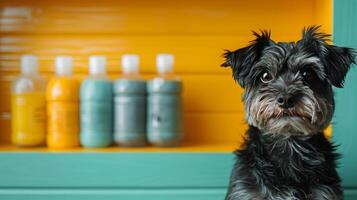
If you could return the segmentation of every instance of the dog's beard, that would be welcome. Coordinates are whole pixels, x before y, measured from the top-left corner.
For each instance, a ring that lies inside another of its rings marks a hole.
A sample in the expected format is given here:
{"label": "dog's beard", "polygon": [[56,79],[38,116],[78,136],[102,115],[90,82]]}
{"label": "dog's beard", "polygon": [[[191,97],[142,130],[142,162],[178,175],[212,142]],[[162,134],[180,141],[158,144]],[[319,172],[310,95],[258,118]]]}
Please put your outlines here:
{"label": "dog's beard", "polygon": [[276,102],[276,96],[268,93],[256,94],[251,99],[250,103],[246,103],[246,110],[248,122],[250,124],[257,127],[266,133],[293,135],[307,135],[323,131],[328,125],[332,117],[331,105],[321,98],[314,96],[312,90],[306,90],[301,96],[294,106],[294,107],[286,109],[279,107]]}

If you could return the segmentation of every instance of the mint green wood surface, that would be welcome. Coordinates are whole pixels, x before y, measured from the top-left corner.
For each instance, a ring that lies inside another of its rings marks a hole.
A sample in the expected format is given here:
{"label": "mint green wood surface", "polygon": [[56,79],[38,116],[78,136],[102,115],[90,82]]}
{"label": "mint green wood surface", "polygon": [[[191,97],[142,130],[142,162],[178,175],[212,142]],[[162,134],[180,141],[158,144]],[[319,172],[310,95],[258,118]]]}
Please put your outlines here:
{"label": "mint green wood surface", "polygon": [[[339,151],[343,156],[340,162],[340,167],[339,172],[342,177],[344,186],[353,187],[357,187],[357,108],[357,70],[354,66],[350,71],[346,79],[345,85],[345,89],[336,89],[336,110],[333,127],[333,136],[336,144],[340,144]],[[342,45],[352,47],[357,49],[357,0],[334,0],[334,43],[337,45]]]}
{"label": "mint green wood surface", "polygon": [[[205,200],[224,199],[230,171],[234,160],[232,154],[216,153],[1,153],[0,158],[0,199],[12,200],[33,199],[84,199],[88,200],[97,199],[109,200],[114,199],[146,199],[195,200]],[[357,199],[357,191],[349,188],[345,193],[345,200],[351,200]]]}
{"label": "mint green wood surface", "polygon": [[[226,192],[225,188],[207,188],[205,189],[130,189],[80,189],[0,189],[0,199],[13,200],[49,200],[47,199],[56,200],[67,200],[71,199],[80,200],[120,200],[176,200],[223,200]],[[357,200],[357,190],[344,190],[345,196],[344,200]]]}
{"label": "mint green wood surface", "polygon": [[53,188],[74,187],[129,188],[202,188],[227,187],[230,172],[234,159],[232,154],[224,153],[0,153],[0,187],[40,187]]}
{"label": "mint green wood surface", "polygon": [[83,199],[88,200],[220,200],[224,199],[225,194],[226,190],[222,188],[216,189],[208,188],[206,189],[137,189],[126,190],[122,189],[58,189],[54,190],[48,189],[12,189],[0,190],[0,199],[9,200],[49,200],[47,199],[56,200],[79,200]]}

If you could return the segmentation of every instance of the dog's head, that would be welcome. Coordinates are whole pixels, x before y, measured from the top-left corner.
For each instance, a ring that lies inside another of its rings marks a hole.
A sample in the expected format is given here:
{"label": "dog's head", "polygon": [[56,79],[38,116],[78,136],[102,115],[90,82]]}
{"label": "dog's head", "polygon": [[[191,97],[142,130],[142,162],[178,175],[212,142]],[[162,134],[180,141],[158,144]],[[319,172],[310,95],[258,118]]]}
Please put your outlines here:
{"label": "dog's head", "polygon": [[267,133],[295,135],[304,135],[311,134],[323,131],[327,127],[331,120],[334,110],[334,103],[332,86],[339,87],[343,87],[344,79],[352,63],[354,63],[355,51],[350,48],[340,47],[329,44],[329,39],[330,35],[318,32],[319,26],[313,26],[303,30],[302,39],[296,42],[274,42],[270,37],[270,32],[264,31],[260,34],[253,32],[256,38],[249,46],[233,51],[227,51],[224,55],[226,61],[221,65],[224,67],[231,66],[234,79],[245,89],[243,99],[245,104],[246,116],[248,123],[258,128]]}

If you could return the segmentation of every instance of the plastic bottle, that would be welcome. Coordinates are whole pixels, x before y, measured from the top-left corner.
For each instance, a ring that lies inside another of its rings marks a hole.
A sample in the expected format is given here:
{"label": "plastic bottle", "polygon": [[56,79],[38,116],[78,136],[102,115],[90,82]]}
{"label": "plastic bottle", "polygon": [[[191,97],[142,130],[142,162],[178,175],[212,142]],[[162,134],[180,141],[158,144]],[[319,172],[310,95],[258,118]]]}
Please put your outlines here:
{"label": "plastic bottle", "polygon": [[13,144],[20,146],[37,146],[45,144],[46,129],[45,116],[46,111],[45,94],[45,80],[38,74],[38,68],[37,57],[30,55],[24,55],[21,59],[21,75],[16,79],[12,85],[12,139]]}
{"label": "plastic bottle", "polygon": [[56,76],[51,79],[48,85],[46,93],[47,107],[47,118],[48,122],[47,127],[47,144],[49,148],[65,148],[79,146],[80,142],[79,141],[79,83],[72,75],[72,58],[65,56],[58,56],[55,62],[56,70]]}
{"label": "plastic bottle", "polygon": [[157,57],[157,68],[159,76],[149,81],[147,86],[148,96],[147,126],[148,141],[153,145],[167,147],[179,145],[183,135],[182,110],[182,101],[181,99],[182,83],[177,76],[172,73],[173,69],[174,57],[170,54],[159,54]]}
{"label": "plastic bottle", "polygon": [[123,76],[114,82],[114,139],[117,144],[124,146],[142,146],[146,144],[146,139],[145,135],[146,131],[146,82],[139,76],[139,56],[127,54],[122,56]]}
{"label": "plastic bottle", "polygon": [[106,74],[106,58],[103,56],[91,56],[89,60],[89,77],[82,82],[80,90],[80,105],[81,141],[81,145],[85,147],[102,147],[109,146],[112,142],[112,107],[113,102],[112,87],[112,82],[108,78]]}

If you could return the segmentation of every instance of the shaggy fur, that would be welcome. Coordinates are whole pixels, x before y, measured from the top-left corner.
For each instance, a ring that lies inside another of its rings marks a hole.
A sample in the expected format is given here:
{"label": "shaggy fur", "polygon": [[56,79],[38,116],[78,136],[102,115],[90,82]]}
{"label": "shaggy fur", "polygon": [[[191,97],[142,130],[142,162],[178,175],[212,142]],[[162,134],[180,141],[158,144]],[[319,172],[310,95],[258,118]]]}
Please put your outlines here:
{"label": "shaggy fur", "polygon": [[355,58],[355,51],[349,48],[339,47],[329,44],[329,35],[318,32],[319,26],[313,26],[303,30],[302,39],[296,42],[274,42],[270,37],[270,32],[264,31],[260,34],[253,32],[256,38],[249,46],[233,51],[228,51],[224,54],[226,61],[221,66],[232,68],[233,77],[244,89],[243,101],[244,101],[247,121],[250,126],[247,135],[246,141],[240,150],[236,152],[238,159],[233,169],[229,188],[226,198],[228,200],[291,200],[296,199],[323,200],[337,200],[342,199],[342,192],[338,175],[335,169],[337,156],[334,152],[334,147],[325,137],[323,132],[331,121],[334,110],[334,103],[332,86],[343,87],[344,78]]}

